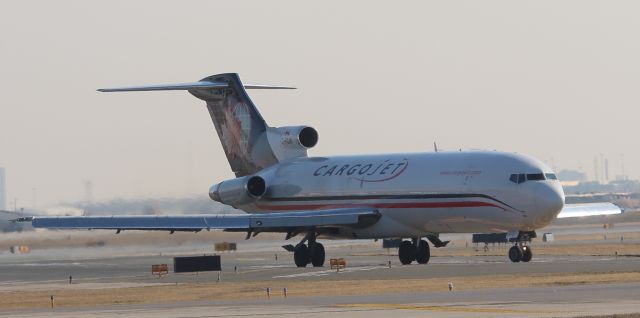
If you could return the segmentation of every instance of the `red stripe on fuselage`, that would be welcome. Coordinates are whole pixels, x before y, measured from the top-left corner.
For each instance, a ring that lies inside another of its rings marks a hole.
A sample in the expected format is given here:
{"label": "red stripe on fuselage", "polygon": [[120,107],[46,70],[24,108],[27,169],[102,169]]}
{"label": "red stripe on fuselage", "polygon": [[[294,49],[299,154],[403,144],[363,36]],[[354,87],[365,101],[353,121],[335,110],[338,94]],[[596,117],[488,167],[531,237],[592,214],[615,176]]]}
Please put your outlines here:
{"label": "red stripe on fuselage", "polygon": [[303,210],[318,210],[343,208],[366,207],[370,207],[388,209],[396,208],[400,209],[415,208],[460,208],[483,207],[494,207],[505,210],[503,207],[490,203],[478,201],[463,201],[461,202],[418,202],[396,203],[372,203],[368,204],[364,203],[350,204],[305,204],[283,205],[257,205],[257,208],[261,210],[280,211]]}

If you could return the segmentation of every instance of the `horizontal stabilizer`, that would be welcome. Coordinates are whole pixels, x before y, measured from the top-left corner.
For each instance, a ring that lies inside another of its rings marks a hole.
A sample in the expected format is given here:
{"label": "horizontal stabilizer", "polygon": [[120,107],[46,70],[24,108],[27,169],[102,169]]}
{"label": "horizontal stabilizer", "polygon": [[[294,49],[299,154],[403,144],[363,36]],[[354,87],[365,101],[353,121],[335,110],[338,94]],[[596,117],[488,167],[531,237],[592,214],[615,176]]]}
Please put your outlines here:
{"label": "horizontal stabilizer", "polygon": [[[97,89],[100,92],[117,92],[140,91],[154,91],[177,90],[192,90],[215,89],[227,88],[230,85],[224,82],[206,81],[200,81],[196,82],[167,84],[151,85],[125,87]],[[293,87],[268,85],[252,84],[243,85],[245,89],[296,89]]]}
{"label": "horizontal stabilizer", "polygon": [[283,86],[266,85],[256,84],[245,84],[243,85],[245,89],[296,89],[295,87]]}

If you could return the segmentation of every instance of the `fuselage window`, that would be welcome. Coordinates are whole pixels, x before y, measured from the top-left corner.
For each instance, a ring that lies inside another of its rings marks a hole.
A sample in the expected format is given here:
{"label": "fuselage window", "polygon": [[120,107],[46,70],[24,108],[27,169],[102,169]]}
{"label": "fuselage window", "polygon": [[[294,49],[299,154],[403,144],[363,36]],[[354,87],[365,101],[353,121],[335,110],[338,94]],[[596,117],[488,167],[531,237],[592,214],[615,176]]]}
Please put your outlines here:
{"label": "fuselage window", "polygon": [[545,180],[545,175],[541,173],[537,173],[539,174],[527,174],[527,180],[533,181],[544,180]]}
{"label": "fuselage window", "polygon": [[557,180],[557,176],[553,173],[546,173],[545,175],[547,179],[553,180]]}

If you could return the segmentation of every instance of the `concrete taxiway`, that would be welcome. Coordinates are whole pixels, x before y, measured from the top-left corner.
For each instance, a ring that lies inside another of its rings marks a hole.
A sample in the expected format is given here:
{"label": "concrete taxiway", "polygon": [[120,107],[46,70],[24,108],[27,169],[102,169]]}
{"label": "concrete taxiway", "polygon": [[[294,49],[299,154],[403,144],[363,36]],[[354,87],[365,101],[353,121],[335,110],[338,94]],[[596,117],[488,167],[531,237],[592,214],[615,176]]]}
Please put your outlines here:
{"label": "concrete taxiway", "polygon": [[[347,259],[349,263],[348,267],[337,272],[328,268],[296,268],[292,263],[291,256],[285,253],[279,254],[277,262],[273,254],[256,253],[250,256],[243,253],[222,254],[223,265],[222,277],[225,281],[240,282],[319,278],[324,280],[365,279],[382,279],[443,278],[455,276],[479,276],[501,274],[542,274],[628,272],[640,270],[640,257],[590,256],[539,256],[529,263],[514,264],[502,256],[444,257],[433,257],[428,265],[401,266],[395,257],[387,257],[382,255],[364,256],[356,256],[345,253],[336,254]],[[0,263],[0,291],[14,286],[45,282],[66,282],[71,275],[76,282],[124,282],[157,283],[158,279],[150,274],[151,264],[172,263],[172,256],[143,256],[139,257],[119,257],[115,258],[101,257],[88,259],[56,260],[33,259],[28,261],[3,259]],[[217,273],[181,274],[172,274],[162,278],[163,283],[210,282],[217,278]],[[390,259],[392,268],[387,265]]]}
{"label": "concrete taxiway", "polygon": [[[226,281],[266,281],[274,279],[288,279],[318,277],[325,279],[393,279],[430,278],[460,276],[473,276],[526,273],[531,274],[572,273],[627,272],[640,270],[640,258],[634,255],[616,257],[613,251],[605,255],[536,255],[537,247],[544,247],[543,243],[533,244],[534,258],[530,263],[511,263],[506,256],[507,246],[491,247],[486,255],[462,256],[439,256],[449,248],[438,249],[432,248],[432,257],[428,265],[401,266],[394,251],[380,248],[380,242],[357,241],[326,241],[327,258],[345,258],[348,263],[347,269],[335,273],[327,268],[296,268],[293,263],[292,254],[279,248],[286,241],[251,241],[241,242],[239,251],[221,253],[223,269],[222,274]],[[29,254],[17,255],[5,254],[0,260],[0,290],[6,285],[58,281],[64,282],[72,275],[76,281],[85,280],[97,281],[158,282],[150,273],[150,265],[165,263],[171,265],[174,256],[212,254],[212,244],[196,244],[192,246],[162,248],[151,246],[141,246],[126,249],[110,247],[36,250]],[[208,277],[218,275],[204,273],[195,278],[190,275],[169,275],[162,280],[171,283],[191,282],[195,280],[207,281]],[[627,240],[626,247],[638,242]]]}

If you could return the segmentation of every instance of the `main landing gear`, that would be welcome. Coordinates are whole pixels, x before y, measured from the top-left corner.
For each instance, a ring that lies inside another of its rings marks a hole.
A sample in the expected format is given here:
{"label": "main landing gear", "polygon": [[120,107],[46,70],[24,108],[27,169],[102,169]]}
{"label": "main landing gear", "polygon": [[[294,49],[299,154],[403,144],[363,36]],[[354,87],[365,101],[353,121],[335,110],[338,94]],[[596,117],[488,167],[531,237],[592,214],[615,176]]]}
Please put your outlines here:
{"label": "main landing gear", "polygon": [[428,264],[430,257],[430,250],[427,241],[418,238],[414,238],[410,241],[402,241],[398,250],[398,254],[400,261],[403,265],[407,265],[415,261],[420,264]]}
{"label": "main landing gear", "polygon": [[[294,261],[297,267],[306,267],[310,263],[315,267],[323,267],[325,260],[325,251],[324,246],[320,243],[316,241],[317,233],[310,232],[300,243],[296,245],[293,251],[294,253]],[[308,241],[308,244],[305,244],[305,241]]]}

